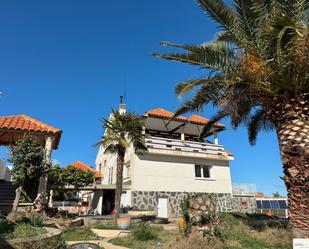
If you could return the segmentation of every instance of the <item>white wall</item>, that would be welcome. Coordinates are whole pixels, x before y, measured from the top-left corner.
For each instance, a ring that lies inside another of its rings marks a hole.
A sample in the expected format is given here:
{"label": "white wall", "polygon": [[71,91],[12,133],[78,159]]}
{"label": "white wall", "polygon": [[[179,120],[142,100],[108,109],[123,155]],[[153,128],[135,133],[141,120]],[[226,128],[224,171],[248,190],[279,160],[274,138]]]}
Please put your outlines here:
{"label": "white wall", "polygon": [[[223,161],[219,160],[178,157],[157,155],[145,153],[142,155],[137,155],[135,158],[134,169],[132,172],[132,191],[159,191],[190,192],[203,192],[226,193],[232,193],[231,178],[230,174],[229,161]],[[195,164],[203,164],[212,166],[213,179],[195,179]]]}

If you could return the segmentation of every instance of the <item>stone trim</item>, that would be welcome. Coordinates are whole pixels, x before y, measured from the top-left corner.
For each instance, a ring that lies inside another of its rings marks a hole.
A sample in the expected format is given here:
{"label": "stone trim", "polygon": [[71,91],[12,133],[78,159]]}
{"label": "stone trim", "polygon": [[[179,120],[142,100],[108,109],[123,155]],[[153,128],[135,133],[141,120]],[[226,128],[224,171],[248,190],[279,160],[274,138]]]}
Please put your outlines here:
{"label": "stone trim", "polygon": [[[134,210],[150,210],[157,211],[158,199],[161,198],[168,198],[168,216],[171,218],[176,218],[181,215],[180,206],[181,202],[187,194],[195,194],[197,193],[180,192],[158,191],[132,191],[132,206]],[[226,193],[215,193],[215,197],[218,205],[217,207],[218,211],[223,212],[233,212],[250,213],[254,213],[256,208],[255,203],[255,198],[248,196],[244,197],[234,196],[230,194]]]}

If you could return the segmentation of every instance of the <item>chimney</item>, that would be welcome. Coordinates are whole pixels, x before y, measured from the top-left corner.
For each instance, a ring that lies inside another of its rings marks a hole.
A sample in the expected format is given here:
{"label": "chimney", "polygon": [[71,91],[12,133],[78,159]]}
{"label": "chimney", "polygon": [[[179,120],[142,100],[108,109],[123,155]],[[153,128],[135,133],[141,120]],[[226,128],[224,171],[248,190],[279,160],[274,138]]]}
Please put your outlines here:
{"label": "chimney", "polygon": [[123,103],[123,96],[120,96],[120,100],[119,111],[121,114],[126,113],[126,104]]}

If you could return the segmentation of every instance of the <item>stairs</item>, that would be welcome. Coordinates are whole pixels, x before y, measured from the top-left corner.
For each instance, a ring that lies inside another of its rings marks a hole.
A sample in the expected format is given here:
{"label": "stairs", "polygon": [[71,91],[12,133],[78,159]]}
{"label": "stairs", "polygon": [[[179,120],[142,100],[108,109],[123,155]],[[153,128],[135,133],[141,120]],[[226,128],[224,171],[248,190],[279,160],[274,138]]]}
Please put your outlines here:
{"label": "stairs", "polygon": [[12,182],[2,181],[0,179],[0,213],[2,214],[6,214],[12,210],[13,203],[16,195],[15,188],[12,184]]}

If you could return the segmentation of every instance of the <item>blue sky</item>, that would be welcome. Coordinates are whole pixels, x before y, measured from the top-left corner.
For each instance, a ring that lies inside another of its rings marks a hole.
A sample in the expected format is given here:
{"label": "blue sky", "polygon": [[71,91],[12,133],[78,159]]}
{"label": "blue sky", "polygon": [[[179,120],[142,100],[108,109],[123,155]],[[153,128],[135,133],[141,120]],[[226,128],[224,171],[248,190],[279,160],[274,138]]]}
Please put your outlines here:
{"label": "blue sky", "polygon": [[[159,45],[160,40],[178,43],[201,43],[213,39],[217,26],[199,8],[194,1],[163,0],[153,1],[131,0],[116,1],[46,0],[29,1],[1,0],[0,8],[0,89],[4,94],[0,101],[1,115],[14,115],[24,113],[64,130],[59,149],[53,152],[53,157],[63,165],[79,160],[94,166],[97,149],[91,145],[96,143],[102,134],[100,119],[108,115],[112,107],[118,107],[119,95],[123,95],[126,87],[126,102],[129,110],[140,113],[159,107],[174,111],[180,103],[174,94],[174,87],[177,82],[207,74],[203,70],[187,65],[163,60],[150,56],[154,52],[165,52],[170,50]],[[277,141],[275,133],[261,133],[256,146],[250,146],[247,139],[247,132],[244,126],[235,131],[230,128],[229,120],[225,120],[228,129],[219,136],[220,142],[236,156],[231,165],[233,183],[256,183],[257,190],[270,194],[276,191],[285,194],[284,184],[280,178],[282,172]],[[211,117],[215,112],[211,106],[205,108],[204,116]],[[1,157],[5,156],[3,151]]]}

